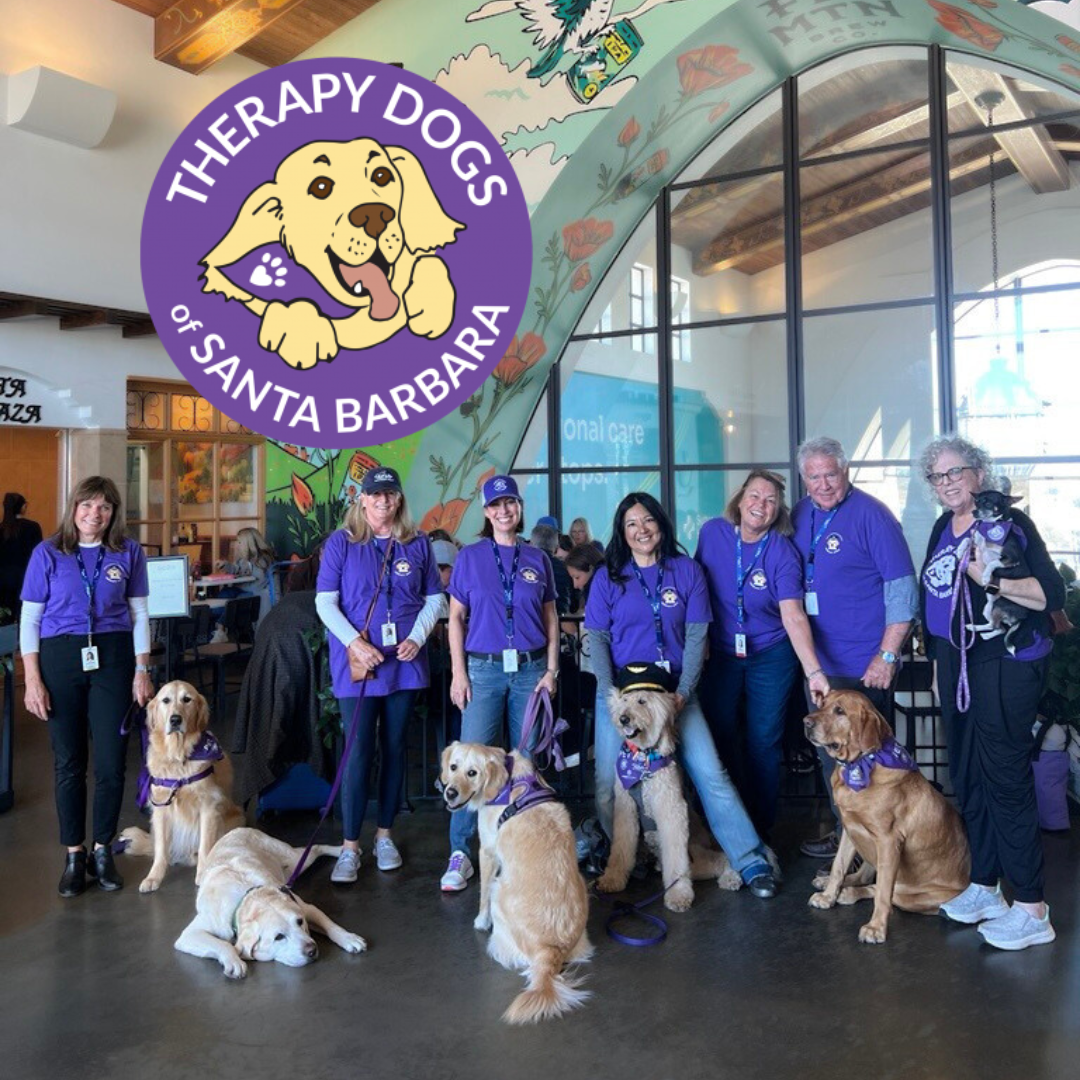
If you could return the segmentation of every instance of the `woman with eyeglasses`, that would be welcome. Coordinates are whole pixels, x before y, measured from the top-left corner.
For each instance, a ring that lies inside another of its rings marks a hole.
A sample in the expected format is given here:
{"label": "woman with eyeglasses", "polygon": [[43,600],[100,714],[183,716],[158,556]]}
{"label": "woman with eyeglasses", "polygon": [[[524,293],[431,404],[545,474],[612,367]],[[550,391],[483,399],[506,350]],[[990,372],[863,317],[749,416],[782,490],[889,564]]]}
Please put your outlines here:
{"label": "woman with eyeglasses", "polygon": [[[1000,527],[990,539],[1002,540],[1007,529],[1015,529],[1027,568],[1021,578],[997,571],[987,577],[981,552],[974,542],[976,493],[993,488],[993,462],[985,450],[960,437],[946,436],[929,443],[920,460],[923,475],[944,511],[934,525],[920,577],[921,610],[927,654],[935,663],[938,691],[946,730],[950,776],[967,831],[972,854],[971,885],[941,909],[953,921],[979,925],[984,940],[1000,949],[1015,950],[1055,940],[1044,895],[1043,857],[1032,766],[1033,726],[1046,680],[1052,643],[1047,611],[1063,607],[1066,587],[1031,519],[1017,509],[1011,510],[1011,525]],[[988,595],[1008,598],[1030,612],[1010,654],[1002,635],[984,637],[969,627],[981,622]],[[1001,878],[1008,880],[1014,898],[1011,908],[1002,894]]]}
{"label": "woman with eyeglasses", "polygon": [[620,749],[620,735],[608,716],[607,699],[616,671],[630,663],[653,662],[666,669],[676,687],[678,758],[699,795],[709,826],[731,863],[756,897],[771,898],[777,890],[765,849],[719,756],[695,693],[704,662],[707,629],[712,617],[708,590],[702,568],[681,549],[668,516],[653,496],[638,491],[624,497],[616,511],[604,564],[593,576],[585,613],[585,626],[591,633],[593,670],[597,680],[595,750],[597,816],[609,839],[612,835],[616,762]]}

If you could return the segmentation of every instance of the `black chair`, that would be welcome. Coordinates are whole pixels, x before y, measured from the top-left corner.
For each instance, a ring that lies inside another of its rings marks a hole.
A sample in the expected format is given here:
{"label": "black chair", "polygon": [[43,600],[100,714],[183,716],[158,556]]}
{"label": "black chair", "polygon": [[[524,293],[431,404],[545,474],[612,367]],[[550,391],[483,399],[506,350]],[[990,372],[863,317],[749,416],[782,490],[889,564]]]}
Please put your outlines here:
{"label": "black chair", "polygon": [[209,644],[198,647],[199,662],[209,662],[214,672],[213,686],[216,718],[223,715],[227,688],[226,681],[228,664],[238,661],[247,662],[253,650],[256,624],[258,620],[261,602],[258,596],[232,598],[227,601],[220,625],[228,637],[229,641]]}
{"label": "black chair", "polygon": [[185,667],[190,664],[194,664],[199,691],[205,693],[202,650],[208,646],[213,633],[213,610],[209,605],[197,604],[192,607],[190,617],[177,620],[173,633],[174,647],[178,652],[177,677],[184,677]]}

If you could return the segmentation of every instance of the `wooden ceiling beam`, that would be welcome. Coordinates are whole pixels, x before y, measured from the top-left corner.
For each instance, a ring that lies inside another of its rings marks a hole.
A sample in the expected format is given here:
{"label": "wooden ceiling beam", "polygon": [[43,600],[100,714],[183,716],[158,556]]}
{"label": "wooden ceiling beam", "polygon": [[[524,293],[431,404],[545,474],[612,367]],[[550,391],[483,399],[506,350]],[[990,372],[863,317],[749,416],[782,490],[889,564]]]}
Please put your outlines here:
{"label": "wooden ceiling beam", "polygon": [[105,325],[107,321],[107,312],[103,308],[61,315],[59,327],[61,331],[69,331]]}
{"label": "wooden ceiling beam", "polygon": [[22,318],[48,314],[41,304],[31,300],[20,299],[5,301],[0,298],[0,320]]}

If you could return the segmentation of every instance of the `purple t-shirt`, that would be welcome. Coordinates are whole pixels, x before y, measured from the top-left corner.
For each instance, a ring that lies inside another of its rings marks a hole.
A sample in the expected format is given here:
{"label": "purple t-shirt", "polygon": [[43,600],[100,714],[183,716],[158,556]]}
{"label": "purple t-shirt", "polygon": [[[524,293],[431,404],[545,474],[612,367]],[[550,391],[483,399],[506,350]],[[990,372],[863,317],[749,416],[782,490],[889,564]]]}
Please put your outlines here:
{"label": "purple t-shirt", "polygon": [[770,533],[759,557],[755,558],[760,541],[742,543],[744,622],[740,628],[737,613],[736,557],[737,527],[723,518],[713,518],[701,527],[695,559],[702,566],[707,582],[713,616],[710,632],[711,647],[730,656],[736,656],[735,634],[747,634],[747,653],[753,655],[773,647],[786,637],[780,613],[780,601],[803,598],[803,580],[801,559],[790,540],[776,533]]}
{"label": "purple t-shirt", "polygon": [[818,540],[812,568],[809,564],[812,541],[822,530],[830,513],[819,510],[807,496],[793,508],[794,543],[803,560],[806,594],[816,593],[819,614],[810,616],[815,648],[826,675],[859,678],[880,648],[885,626],[884,583],[915,575],[911,557],[899,522],[881,501],[852,487]]}
{"label": "purple t-shirt", "polygon": [[[960,537],[954,536],[950,521],[945,526],[922,575],[922,583],[925,593],[926,631],[932,635],[952,642],[950,635],[950,619],[953,591],[955,587],[963,545],[970,540],[973,530],[970,526]],[[1037,660],[1049,654],[1054,646],[1052,640],[1035,629],[1032,643],[1011,654],[1005,653],[1005,658],[1017,660]],[[1027,549],[1027,538],[1022,529],[1013,526],[1023,549]],[[982,611],[974,611],[976,623],[982,623]],[[991,538],[997,541],[1004,539],[995,535]],[[985,532],[986,522],[981,525]]]}
{"label": "purple t-shirt", "polygon": [[[586,629],[610,631],[612,639],[611,648],[613,664],[616,670],[628,663],[659,660],[652,604],[645,594],[629,563],[621,570],[625,580],[619,584],[611,581],[606,567],[600,567],[593,576],[585,613]],[[681,673],[687,623],[710,623],[712,619],[708,590],[701,567],[687,556],[679,555],[665,561],[660,600],[661,631],[664,649],[663,659],[670,661],[672,673]],[[651,598],[656,596],[659,569],[657,565],[640,568]]]}
{"label": "purple t-shirt", "polygon": [[[469,610],[465,645],[466,652],[500,653],[509,646],[506,631],[506,611],[503,582],[496,563],[491,540],[485,538],[460,550],[452,572],[449,588],[449,594]],[[519,541],[520,556],[513,586],[513,648],[522,651],[533,651],[547,645],[547,634],[543,613],[543,605],[556,600],[553,570],[547,554],[540,549]],[[503,572],[509,582],[514,558],[514,546],[496,545]]]}
{"label": "purple t-shirt", "polygon": [[324,546],[317,582],[318,592],[338,592],[340,609],[355,629],[362,629],[379,579],[388,544],[394,545],[390,561],[380,587],[368,628],[369,642],[386,653],[386,658],[375,670],[375,677],[364,684],[351,682],[347,649],[334,635],[330,634],[330,665],[335,695],[340,698],[358,696],[363,685],[365,696],[385,696],[399,690],[424,688],[430,683],[426,644],[413,661],[403,662],[397,659],[394,646],[381,647],[382,627],[387,621],[388,603],[398,642],[402,643],[412,630],[427,595],[440,595],[442,588],[437,566],[427,535],[418,534],[406,544],[390,539],[372,539],[365,543],[350,542],[347,531],[342,528],[331,535]]}
{"label": "purple t-shirt", "polygon": [[[79,546],[79,554],[64,555],[49,539],[35,546],[24,578],[21,601],[45,604],[39,633],[42,638],[71,634],[86,634],[88,627],[88,599],[78,564],[81,558],[89,582],[93,582],[101,545]],[[122,550],[115,552],[106,549],[94,592],[93,632],[97,634],[132,630],[132,621],[128,605],[128,598],[149,596],[149,590],[145,555],[139,544],[130,538],[124,538]]]}

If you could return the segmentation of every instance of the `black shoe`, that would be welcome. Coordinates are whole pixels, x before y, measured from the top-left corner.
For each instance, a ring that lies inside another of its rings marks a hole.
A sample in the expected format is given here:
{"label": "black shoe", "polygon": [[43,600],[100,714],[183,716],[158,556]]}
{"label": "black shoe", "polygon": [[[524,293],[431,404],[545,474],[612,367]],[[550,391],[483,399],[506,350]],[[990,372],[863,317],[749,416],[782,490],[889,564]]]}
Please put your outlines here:
{"label": "black shoe", "polygon": [[124,880],[115,867],[110,844],[94,849],[89,861],[94,867],[89,876],[96,877],[98,887],[106,891],[115,891],[123,888]]}
{"label": "black shoe", "polygon": [[800,846],[800,852],[804,855],[816,858],[834,858],[839,848],[840,838],[838,830],[834,830],[820,839],[803,842]]}
{"label": "black shoe", "polygon": [[58,890],[61,897],[72,898],[82,894],[86,889],[87,854],[84,848],[74,852],[67,853],[64,871],[59,883]]}
{"label": "black shoe", "polygon": [[776,893],[776,885],[775,880],[771,872],[765,872],[755,875],[748,883],[748,887],[752,894],[759,898],[768,899],[775,897]]}

